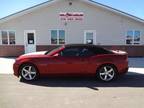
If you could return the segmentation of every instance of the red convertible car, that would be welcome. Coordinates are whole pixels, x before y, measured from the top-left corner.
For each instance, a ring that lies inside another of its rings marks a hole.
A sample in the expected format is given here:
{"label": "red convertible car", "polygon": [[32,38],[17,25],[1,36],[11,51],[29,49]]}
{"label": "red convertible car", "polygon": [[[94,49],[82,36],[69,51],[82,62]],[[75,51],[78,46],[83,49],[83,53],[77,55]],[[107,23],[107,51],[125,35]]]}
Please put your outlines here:
{"label": "red convertible car", "polygon": [[118,76],[127,72],[128,70],[128,60],[127,53],[122,51],[119,51],[107,50],[101,47],[93,45],[85,45],[81,44],[83,45],[63,45],[59,47],[49,51],[46,51],[31,53],[23,55],[17,58],[13,66],[14,71],[14,75],[18,77],[20,76],[23,80],[30,81],[35,80],[42,76],[94,76],[100,79],[100,80],[108,82],[114,79]]}

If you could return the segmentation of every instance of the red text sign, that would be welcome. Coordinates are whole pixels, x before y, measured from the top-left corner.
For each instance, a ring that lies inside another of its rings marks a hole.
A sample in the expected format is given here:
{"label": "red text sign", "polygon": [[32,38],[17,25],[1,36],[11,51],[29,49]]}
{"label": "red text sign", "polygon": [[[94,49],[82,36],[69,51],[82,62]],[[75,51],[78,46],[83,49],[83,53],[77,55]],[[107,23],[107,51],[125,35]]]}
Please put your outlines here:
{"label": "red text sign", "polygon": [[68,21],[77,20],[83,20],[84,15],[83,12],[61,12],[60,15],[59,15],[61,20],[70,20]]}

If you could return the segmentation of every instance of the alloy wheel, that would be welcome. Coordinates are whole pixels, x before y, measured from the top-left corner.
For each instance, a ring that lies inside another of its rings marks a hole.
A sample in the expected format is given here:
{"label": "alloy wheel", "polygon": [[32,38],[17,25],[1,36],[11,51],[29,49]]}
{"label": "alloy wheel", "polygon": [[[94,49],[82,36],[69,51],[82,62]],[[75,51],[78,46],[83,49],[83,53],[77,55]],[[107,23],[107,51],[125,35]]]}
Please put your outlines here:
{"label": "alloy wheel", "polygon": [[99,74],[99,76],[101,80],[109,82],[107,81],[109,81],[113,80],[115,76],[116,72],[115,74],[115,69],[111,66],[104,66],[100,69]]}
{"label": "alloy wheel", "polygon": [[35,79],[37,74],[37,72],[34,66],[31,65],[28,65],[24,66],[21,70],[21,76],[26,80],[30,81]]}

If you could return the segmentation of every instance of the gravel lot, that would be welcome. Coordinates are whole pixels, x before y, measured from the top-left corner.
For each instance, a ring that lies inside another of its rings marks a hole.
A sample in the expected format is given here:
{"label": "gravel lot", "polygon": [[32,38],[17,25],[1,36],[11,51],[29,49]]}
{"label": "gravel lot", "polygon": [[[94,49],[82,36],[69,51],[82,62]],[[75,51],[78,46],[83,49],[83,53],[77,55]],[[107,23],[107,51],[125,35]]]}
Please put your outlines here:
{"label": "gravel lot", "polygon": [[96,80],[92,78],[43,78],[37,81],[28,83],[20,81],[19,80],[19,79],[13,76],[12,65],[15,59],[11,58],[0,58],[0,108],[82,108],[118,108],[144,108],[144,58],[129,58],[130,64],[129,62],[130,67],[129,71],[127,75],[113,82],[108,83],[104,83]]}

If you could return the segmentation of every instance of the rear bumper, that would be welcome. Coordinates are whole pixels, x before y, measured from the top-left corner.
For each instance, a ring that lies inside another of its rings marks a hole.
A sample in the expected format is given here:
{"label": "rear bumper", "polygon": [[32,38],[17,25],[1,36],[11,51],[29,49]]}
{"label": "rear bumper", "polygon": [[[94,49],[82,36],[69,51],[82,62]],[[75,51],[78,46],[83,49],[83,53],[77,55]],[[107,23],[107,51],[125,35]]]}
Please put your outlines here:
{"label": "rear bumper", "polygon": [[127,67],[123,69],[118,73],[121,75],[123,75],[127,73],[129,68],[130,67]]}
{"label": "rear bumper", "polygon": [[128,64],[128,60],[123,61],[119,62],[117,66],[118,66],[118,74],[126,74],[127,73],[129,68]]}

